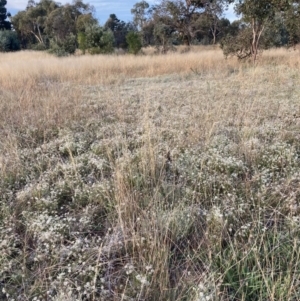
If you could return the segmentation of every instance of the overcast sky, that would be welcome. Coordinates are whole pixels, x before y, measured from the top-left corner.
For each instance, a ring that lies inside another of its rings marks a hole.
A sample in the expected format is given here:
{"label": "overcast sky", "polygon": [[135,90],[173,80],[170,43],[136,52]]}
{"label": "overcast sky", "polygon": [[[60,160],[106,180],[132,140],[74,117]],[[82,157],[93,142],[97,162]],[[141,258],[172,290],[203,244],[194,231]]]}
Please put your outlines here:
{"label": "overcast sky", "polygon": [[[104,24],[108,18],[110,14],[115,13],[120,20],[127,21],[132,21],[132,16],[130,11],[134,4],[141,0],[123,0],[125,1],[117,0],[89,0],[91,1],[85,0],[83,2],[92,4],[95,8],[96,12],[96,16],[99,20],[100,24]],[[8,0],[7,7],[8,12],[14,15],[20,10],[24,10],[27,4],[28,0]],[[232,21],[232,20],[236,19],[232,8],[231,6],[226,15],[227,18]],[[68,1],[69,0],[62,0],[60,1],[56,1],[63,4],[72,2],[72,0]],[[157,0],[148,0],[147,2],[150,4],[154,4]]]}

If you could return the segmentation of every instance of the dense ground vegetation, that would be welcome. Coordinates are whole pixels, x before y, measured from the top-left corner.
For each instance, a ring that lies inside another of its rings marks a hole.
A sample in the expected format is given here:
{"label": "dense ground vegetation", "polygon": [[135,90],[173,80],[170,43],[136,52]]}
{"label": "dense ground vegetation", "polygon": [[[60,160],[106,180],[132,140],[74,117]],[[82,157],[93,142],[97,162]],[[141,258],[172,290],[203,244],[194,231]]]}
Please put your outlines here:
{"label": "dense ground vegetation", "polygon": [[0,54],[0,300],[193,300],[255,300],[292,301],[300,299],[300,236],[299,199],[300,109],[299,52],[282,50],[265,52],[258,67],[224,59],[220,50],[201,50],[157,56],[89,56],[58,58],[39,52]]}

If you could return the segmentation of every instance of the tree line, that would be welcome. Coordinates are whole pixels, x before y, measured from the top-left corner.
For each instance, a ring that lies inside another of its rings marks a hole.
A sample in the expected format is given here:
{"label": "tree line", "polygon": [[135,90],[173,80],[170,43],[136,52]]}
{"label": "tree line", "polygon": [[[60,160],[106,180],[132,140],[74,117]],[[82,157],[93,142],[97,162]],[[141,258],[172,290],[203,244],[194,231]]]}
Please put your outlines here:
{"label": "tree line", "polygon": [[[250,57],[255,61],[260,51],[269,47],[288,46],[296,45],[300,39],[300,1],[284,0],[161,0],[158,4],[152,5],[143,0],[134,4],[131,10],[132,16],[132,22],[126,22],[119,20],[115,14],[111,14],[102,27],[95,17],[94,7],[80,0],[75,0],[70,4],[63,5],[52,0],[29,1],[25,9],[12,16],[6,10],[6,0],[0,0],[0,51],[12,51],[20,49],[46,50],[60,56],[72,54],[78,49],[85,53],[96,54],[113,52],[117,48],[121,48],[136,55],[142,47],[155,46],[159,52],[166,53],[176,45],[219,44],[226,56],[234,55],[241,59]],[[229,5],[234,5],[234,9],[239,19],[231,22],[224,16]]]}

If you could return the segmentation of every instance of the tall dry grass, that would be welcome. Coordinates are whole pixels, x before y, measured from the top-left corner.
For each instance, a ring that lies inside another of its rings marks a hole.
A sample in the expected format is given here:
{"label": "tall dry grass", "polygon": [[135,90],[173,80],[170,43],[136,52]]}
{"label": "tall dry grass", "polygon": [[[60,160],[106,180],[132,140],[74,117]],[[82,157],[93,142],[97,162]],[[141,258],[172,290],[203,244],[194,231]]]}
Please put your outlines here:
{"label": "tall dry grass", "polygon": [[[56,58],[46,53],[27,51],[16,53],[0,54],[0,61],[1,66],[0,75],[1,96],[6,100],[1,102],[1,120],[12,124],[17,123],[21,125],[39,123],[44,124],[53,123],[58,124],[69,119],[68,115],[72,118],[81,114],[77,109],[84,98],[81,94],[88,85],[119,85],[132,78],[148,78],[173,74],[185,76],[193,74],[200,76],[224,77],[233,73],[241,73],[250,66],[246,64],[240,64],[234,59],[224,60],[221,50],[207,49],[200,47],[194,47],[191,51],[182,54],[180,48],[177,53],[167,55],[143,56],[81,56],[65,58]],[[278,65],[282,64],[288,68],[299,68],[299,56],[297,51],[288,51],[284,49],[265,51],[258,68],[268,65]]]}
{"label": "tall dry grass", "polygon": [[[224,60],[221,50],[209,50],[193,51],[193,49],[186,53],[172,53],[167,55],[143,56],[117,56],[113,55],[109,56],[80,56],[65,58],[56,58],[46,53],[27,51],[16,53],[1,54],[0,59],[1,66],[0,81],[2,89],[31,88],[39,85],[63,82],[66,83],[89,84],[112,84],[122,82],[127,78],[151,77],[169,74],[186,74],[190,73],[191,69],[216,74],[221,74],[225,71],[230,70],[241,69],[240,65],[236,59],[232,59]],[[277,63],[283,63],[292,68],[299,66],[299,55],[298,51],[288,51],[284,49],[265,51],[260,61],[260,65],[269,64],[270,62]]]}
{"label": "tall dry grass", "polygon": [[1,54],[0,59],[1,68],[0,75],[1,96],[2,96],[0,115],[0,126],[4,127],[9,124],[9,128],[16,126],[23,130],[32,127],[45,129],[57,125],[62,125],[69,120],[82,117],[82,106],[86,100],[83,95],[87,86],[96,85],[119,85],[132,78],[153,77],[174,74],[186,75],[194,73],[203,74],[209,73],[218,76],[222,72],[238,69],[239,65],[234,61],[225,62],[220,51],[203,50],[199,52],[192,52],[183,54],[175,53],[164,56],[86,56],[63,58],[56,58],[46,53],[27,51],[16,53]]}
{"label": "tall dry grass", "polygon": [[28,86],[29,87],[44,83],[61,82],[70,82],[80,84],[110,84],[121,82],[128,78],[145,77],[150,77],[174,73],[189,73],[191,68],[206,70],[213,70],[218,65],[223,67],[224,63],[221,51],[203,51],[200,53],[191,52],[183,55],[175,53],[164,56],[132,56],[128,55],[124,56],[83,56],[64,58],[56,58],[45,53],[31,52],[26,52],[10,54],[2,54],[0,59],[1,67],[0,83],[3,88],[11,88]]}

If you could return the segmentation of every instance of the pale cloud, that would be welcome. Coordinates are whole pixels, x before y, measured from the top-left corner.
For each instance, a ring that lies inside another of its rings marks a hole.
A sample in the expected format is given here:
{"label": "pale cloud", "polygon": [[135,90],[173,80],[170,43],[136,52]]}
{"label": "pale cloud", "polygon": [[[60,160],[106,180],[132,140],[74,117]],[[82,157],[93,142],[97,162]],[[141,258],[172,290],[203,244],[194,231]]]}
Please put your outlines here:
{"label": "pale cloud", "polygon": [[27,1],[19,0],[15,0],[11,1],[8,1],[7,6],[6,6],[8,10],[10,9],[14,9],[21,10],[25,8],[27,4]]}

